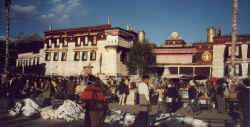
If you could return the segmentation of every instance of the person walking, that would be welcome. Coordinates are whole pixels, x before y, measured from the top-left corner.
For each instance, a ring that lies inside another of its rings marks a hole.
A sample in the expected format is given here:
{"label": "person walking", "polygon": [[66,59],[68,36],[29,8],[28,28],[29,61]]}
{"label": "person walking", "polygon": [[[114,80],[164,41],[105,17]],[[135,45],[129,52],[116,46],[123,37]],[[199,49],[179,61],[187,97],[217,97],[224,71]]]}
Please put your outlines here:
{"label": "person walking", "polygon": [[86,111],[85,124],[86,127],[102,127],[104,123],[105,115],[108,109],[108,105],[107,105],[105,96],[103,91],[100,86],[99,81],[96,77],[92,75],[88,75],[87,78],[88,87],[86,88],[80,97],[80,98],[85,104]]}

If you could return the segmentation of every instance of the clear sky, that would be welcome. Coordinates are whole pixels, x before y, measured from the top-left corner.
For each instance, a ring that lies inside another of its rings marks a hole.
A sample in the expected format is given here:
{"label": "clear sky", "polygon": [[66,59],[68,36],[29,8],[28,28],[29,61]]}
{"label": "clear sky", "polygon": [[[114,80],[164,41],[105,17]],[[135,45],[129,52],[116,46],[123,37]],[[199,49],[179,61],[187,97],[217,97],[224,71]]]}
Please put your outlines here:
{"label": "clear sky", "polygon": [[[147,39],[151,42],[162,43],[172,32],[176,31],[187,42],[197,42],[201,40],[206,41],[206,28],[212,24],[216,27],[222,26],[222,34],[231,34],[232,28],[232,0],[12,0],[12,6],[11,35],[14,36],[21,32],[25,34],[38,33],[43,35],[43,32],[49,28],[49,24],[53,24],[53,27],[57,29],[62,28],[66,28],[84,26],[106,24],[107,22],[107,16],[111,16],[111,25],[114,27],[119,27],[126,28],[126,24],[131,24],[134,30],[137,31],[141,29],[145,30]],[[250,34],[250,0],[239,0],[238,31],[239,34]],[[6,25],[5,27],[4,0],[0,0],[0,6],[1,10],[0,17],[0,36],[4,36]]]}

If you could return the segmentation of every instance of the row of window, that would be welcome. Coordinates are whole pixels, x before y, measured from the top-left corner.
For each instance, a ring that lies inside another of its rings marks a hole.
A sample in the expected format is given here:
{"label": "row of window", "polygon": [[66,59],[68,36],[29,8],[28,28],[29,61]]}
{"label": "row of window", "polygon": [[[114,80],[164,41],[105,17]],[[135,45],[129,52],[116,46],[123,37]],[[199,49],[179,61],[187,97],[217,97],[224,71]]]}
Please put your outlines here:
{"label": "row of window", "polygon": [[[236,64],[235,67],[235,72],[238,76],[242,76],[243,71],[242,64]],[[231,71],[231,69],[229,65],[226,65],[225,68],[224,73],[225,75],[229,75],[229,74]],[[250,75],[250,64],[248,64],[248,75]]]}
{"label": "row of window", "polygon": [[35,65],[39,65],[40,61],[40,58],[38,57],[36,58],[31,59],[19,60],[17,62],[17,66],[21,66],[24,65],[22,66]]}
{"label": "row of window", "polygon": [[[75,44],[76,47],[82,46],[80,45],[86,46],[90,43],[89,42],[94,46],[97,45],[97,37],[95,36],[89,36],[91,37],[85,36],[87,37],[75,37],[74,39],[76,43]],[[59,48],[60,47],[60,43],[61,43],[63,47],[67,47],[68,45],[68,40],[67,42],[66,38],[61,38],[57,39],[52,39],[46,40],[47,48],[51,48],[53,43],[55,48]]]}
{"label": "row of window", "polygon": [[[92,61],[96,60],[96,51],[89,51],[91,52],[85,51],[75,51],[74,54],[74,61],[78,61],[82,60],[83,61],[87,61],[88,59],[89,54],[90,56],[90,60]],[[52,52],[46,52],[45,56],[45,60],[48,61],[60,61],[58,60],[62,61],[66,61],[67,59],[67,54],[66,52],[62,52],[61,58],[59,58],[59,52],[53,52],[53,55]]]}
{"label": "row of window", "polygon": [[[236,58],[242,58],[242,47],[240,46],[236,46],[236,51],[235,52]],[[225,53],[225,58],[230,58],[231,56],[231,46],[226,46]],[[250,58],[250,45],[248,45],[247,58]]]}

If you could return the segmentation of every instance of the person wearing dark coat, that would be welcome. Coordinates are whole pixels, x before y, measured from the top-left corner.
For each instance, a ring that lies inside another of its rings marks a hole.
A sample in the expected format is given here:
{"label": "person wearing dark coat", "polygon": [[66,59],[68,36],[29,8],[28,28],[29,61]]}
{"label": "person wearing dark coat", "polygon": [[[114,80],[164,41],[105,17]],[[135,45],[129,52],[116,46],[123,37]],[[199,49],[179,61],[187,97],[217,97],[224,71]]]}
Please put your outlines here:
{"label": "person wearing dark coat", "polygon": [[239,101],[241,113],[241,115],[242,123],[241,121],[242,127],[249,127],[250,125],[250,86],[249,88],[250,83],[248,79],[244,79],[242,85],[241,83],[238,89],[239,91],[237,95],[237,98]]}
{"label": "person wearing dark coat", "polygon": [[189,100],[197,99],[196,98],[196,96],[197,92],[194,86],[190,86],[190,88],[188,88],[188,92]]}
{"label": "person wearing dark coat", "polygon": [[65,88],[66,86],[66,91],[68,98],[73,99],[74,98],[75,88],[75,83],[73,81],[73,77],[70,77],[68,81],[67,80],[66,84]]}
{"label": "person wearing dark coat", "polygon": [[118,87],[119,100],[119,104],[121,105],[124,105],[126,100],[127,94],[128,96],[129,88],[125,85],[125,81],[123,78]]}
{"label": "person wearing dark coat", "polygon": [[217,88],[216,95],[217,106],[218,108],[217,107],[218,113],[224,113],[225,111],[225,105],[224,90],[223,83],[224,83],[223,79],[220,79],[216,81]]}

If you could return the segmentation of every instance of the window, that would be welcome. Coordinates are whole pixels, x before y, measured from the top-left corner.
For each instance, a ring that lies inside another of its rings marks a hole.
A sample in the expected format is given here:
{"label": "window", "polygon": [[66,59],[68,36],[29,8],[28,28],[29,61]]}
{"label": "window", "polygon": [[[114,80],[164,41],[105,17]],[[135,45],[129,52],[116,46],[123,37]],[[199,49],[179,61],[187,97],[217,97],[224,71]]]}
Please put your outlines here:
{"label": "window", "polygon": [[36,57],[34,57],[33,60],[33,65],[36,65]]}
{"label": "window", "polygon": [[25,60],[25,66],[28,66],[28,60]]}
{"label": "window", "polygon": [[38,66],[40,63],[40,58],[38,56],[36,61],[37,63]]}
{"label": "window", "polygon": [[62,52],[61,61],[66,61],[67,56],[66,52]]}
{"label": "window", "polygon": [[[239,58],[241,55],[240,50],[241,52],[241,46],[236,46],[235,49],[235,56]],[[228,56],[231,57],[232,48],[231,45],[228,49]]]}
{"label": "window", "polygon": [[22,60],[22,66],[26,65],[25,64],[25,60]]}
{"label": "window", "polygon": [[51,53],[50,52],[46,52],[45,56],[45,60],[48,61],[52,60],[51,59]]}
{"label": "window", "polygon": [[53,59],[54,61],[58,61],[59,53],[58,52],[54,52],[54,56]]}
{"label": "window", "polygon": [[84,37],[80,37],[80,43],[81,45],[85,45],[85,38]]}
{"label": "window", "polygon": [[238,58],[242,58],[242,47],[241,46],[237,46],[237,51],[236,49],[237,53],[236,57]]}
{"label": "window", "polygon": [[80,59],[80,52],[78,51],[76,51],[74,55],[74,59],[75,61],[79,61]]}
{"label": "window", "polygon": [[21,66],[20,65],[20,60],[18,60],[17,63],[17,67]]}
{"label": "window", "polygon": [[242,76],[242,65],[240,64],[236,64],[235,66],[236,70],[236,74],[240,76]]}
{"label": "window", "polygon": [[87,51],[83,51],[85,52],[82,52],[82,61],[87,61],[88,56],[88,52]]}
{"label": "window", "polygon": [[[224,58],[230,58],[229,57],[229,46],[226,46],[224,53]],[[227,59],[225,59],[225,60],[226,60]]]}
{"label": "window", "polygon": [[88,45],[88,36],[85,36],[84,44],[85,46]]}
{"label": "window", "polygon": [[92,61],[96,60],[96,52],[95,51],[91,51],[90,58],[91,62]]}
{"label": "window", "polygon": [[45,43],[47,44],[47,48],[51,48],[52,44],[51,46],[51,40],[50,39],[46,39],[46,42]]}
{"label": "window", "polygon": [[33,59],[29,59],[28,61],[28,63],[29,61],[28,66],[31,66],[32,60]]}
{"label": "window", "polygon": [[76,40],[75,46],[77,47],[81,46],[81,42],[80,37],[76,37],[75,41]]}
{"label": "window", "polygon": [[55,39],[54,42],[56,48],[60,47],[59,41],[61,41],[59,39]]}
{"label": "window", "polygon": [[120,60],[122,63],[126,63],[127,61],[127,56],[126,52],[122,52],[120,56]]}
{"label": "window", "polygon": [[68,45],[68,43],[66,39],[64,38],[62,38],[63,47],[67,47]]}
{"label": "window", "polygon": [[[250,58],[250,44],[248,44],[248,48],[247,53],[248,51],[247,55],[247,58]],[[249,68],[249,67],[248,66],[248,68]]]}
{"label": "window", "polygon": [[98,37],[94,36],[93,37],[92,45],[97,45],[97,38]]}
{"label": "window", "polygon": [[250,64],[248,64],[248,76],[250,76]]}
{"label": "window", "polygon": [[52,45],[53,43],[55,48],[56,46],[57,40],[56,39],[52,39]]}
{"label": "window", "polygon": [[91,43],[92,46],[93,44],[93,36],[90,36],[89,39],[90,44]]}

